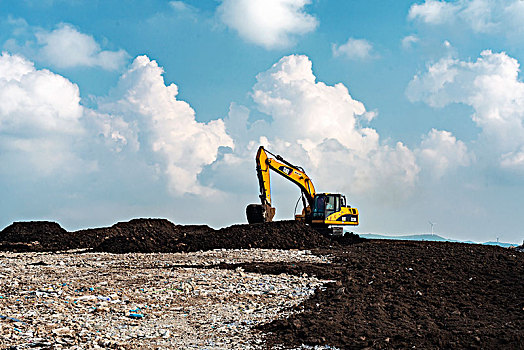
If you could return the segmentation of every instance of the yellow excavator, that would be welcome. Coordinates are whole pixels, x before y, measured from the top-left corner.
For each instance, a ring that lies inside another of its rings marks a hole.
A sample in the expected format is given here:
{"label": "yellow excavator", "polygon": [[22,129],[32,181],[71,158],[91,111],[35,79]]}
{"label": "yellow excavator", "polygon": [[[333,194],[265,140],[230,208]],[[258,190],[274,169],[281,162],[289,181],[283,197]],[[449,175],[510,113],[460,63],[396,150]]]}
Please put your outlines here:
{"label": "yellow excavator", "polygon": [[271,206],[270,169],[280,175],[296,184],[301,189],[301,197],[303,205],[303,209],[301,214],[295,214],[295,220],[305,222],[321,232],[339,235],[343,233],[343,225],[359,225],[358,210],[347,205],[345,196],[341,194],[331,193],[317,193],[311,180],[306,174],[303,168],[294,165],[285,160],[279,155],[275,155],[267,150],[260,146],[256,156],[256,167],[260,190],[260,196],[261,204],[249,204],[246,209],[247,220],[250,224],[267,222],[271,222],[275,214],[275,208]]}

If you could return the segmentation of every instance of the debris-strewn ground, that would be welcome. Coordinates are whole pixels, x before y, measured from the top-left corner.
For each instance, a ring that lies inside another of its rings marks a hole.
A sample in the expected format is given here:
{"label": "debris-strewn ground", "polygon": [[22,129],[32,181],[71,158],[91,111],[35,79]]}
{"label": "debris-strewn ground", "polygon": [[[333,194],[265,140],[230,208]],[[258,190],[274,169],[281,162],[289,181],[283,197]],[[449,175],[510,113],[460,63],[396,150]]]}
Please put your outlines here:
{"label": "debris-strewn ground", "polygon": [[[5,253],[1,254],[0,279],[5,282],[0,287],[0,344],[4,346],[22,344],[30,337],[67,348],[87,342],[92,345],[138,348],[231,348],[298,347],[303,344],[352,349],[366,348],[473,349],[524,349],[524,252],[499,247],[451,243],[361,240],[353,234],[343,239],[323,237],[306,226],[291,221],[257,225],[238,225],[216,231],[206,226],[187,226],[175,225],[166,220],[139,219],[107,228],[68,232],[53,223],[28,223],[14,224],[0,232],[0,250],[21,251],[50,251],[80,247],[115,253],[136,252],[190,252],[213,249],[280,248],[290,250],[219,250],[206,253],[175,254],[39,253]],[[315,256],[289,249],[311,249]]]}
{"label": "debris-strewn ground", "polygon": [[0,348],[32,349],[63,348],[91,349],[96,347],[130,349],[231,349],[260,347],[262,340],[259,332],[250,330],[253,326],[289,315],[290,310],[311,295],[323,283],[314,277],[283,274],[269,275],[246,272],[241,268],[230,270],[206,268],[221,263],[269,262],[274,261],[294,263],[305,261],[321,264],[327,260],[300,251],[252,250],[220,250],[201,253],[155,254],[59,253],[0,253],[0,316]]}

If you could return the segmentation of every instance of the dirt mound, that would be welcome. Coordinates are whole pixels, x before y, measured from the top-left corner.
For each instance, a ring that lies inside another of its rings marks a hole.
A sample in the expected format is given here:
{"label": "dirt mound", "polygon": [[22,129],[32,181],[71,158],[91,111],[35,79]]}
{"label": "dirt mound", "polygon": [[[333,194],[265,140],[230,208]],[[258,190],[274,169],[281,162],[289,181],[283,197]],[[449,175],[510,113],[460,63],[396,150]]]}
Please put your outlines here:
{"label": "dirt mound", "polygon": [[3,230],[0,234],[0,250],[25,251],[53,251],[82,248],[90,248],[98,252],[123,253],[187,252],[203,250],[220,249],[263,248],[270,249],[309,249],[340,244],[352,244],[361,240],[357,235],[348,234],[344,237],[329,238],[320,234],[305,224],[293,221],[283,221],[250,225],[234,225],[217,231],[205,225],[176,225],[165,219],[134,219],[128,222],[120,222],[110,227],[81,230],[73,232],[67,232],[56,223],[50,222],[27,222],[15,223]]}
{"label": "dirt mound", "polygon": [[99,252],[122,253],[133,253],[178,252],[187,250],[187,245],[182,242],[187,236],[204,235],[215,231],[206,225],[176,225],[165,219],[135,219],[128,222],[120,222],[109,228],[93,229],[86,231],[87,236],[97,235],[100,238],[99,243],[94,242],[91,246],[94,250]]}
{"label": "dirt mound", "polygon": [[235,249],[263,248],[270,249],[309,249],[321,246],[328,246],[332,243],[329,238],[322,236],[310,227],[304,224],[293,221],[277,221],[279,222],[264,223],[248,225],[235,225],[212,232],[189,234],[180,241],[185,245],[185,251],[192,251],[216,249],[222,248]]}
{"label": "dirt mound", "polygon": [[468,244],[434,242],[368,241],[364,243],[324,252],[336,256],[334,264],[320,266],[302,263],[290,265],[276,264],[243,264],[244,270],[271,273],[309,274],[338,281],[327,285],[326,290],[317,290],[313,296],[297,307],[301,312],[259,328],[269,333],[269,344],[284,344],[288,347],[296,347],[302,344],[315,345],[328,345],[343,349],[371,348],[376,349],[402,348],[433,349],[524,349],[524,280],[524,254],[498,247]]}
{"label": "dirt mound", "polygon": [[94,246],[95,251],[116,253],[139,252],[187,252],[217,249],[269,248],[288,249],[309,249],[321,246],[326,247],[333,243],[328,239],[306,225],[292,221],[286,221],[249,225],[236,225],[218,230],[214,230],[207,226],[192,226],[175,225],[166,220],[153,221],[144,219],[130,221],[126,223],[119,223],[110,228],[103,229],[109,236],[98,245]]}
{"label": "dirt mound", "polygon": [[31,221],[29,222],[16,222],[5,228],[0,233],[0,250],[23,251],[54,251],[64,249],[69,249],[72,245],[72,236],[57,223],[45,221]]}

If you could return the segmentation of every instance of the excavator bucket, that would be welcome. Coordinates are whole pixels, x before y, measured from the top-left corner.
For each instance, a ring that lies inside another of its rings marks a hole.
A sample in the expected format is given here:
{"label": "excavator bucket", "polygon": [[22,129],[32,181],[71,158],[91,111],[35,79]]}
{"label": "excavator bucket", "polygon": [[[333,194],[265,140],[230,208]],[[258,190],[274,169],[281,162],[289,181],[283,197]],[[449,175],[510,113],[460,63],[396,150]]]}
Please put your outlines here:
{"label": "excavator bucket", "polygon": [[246,208],[246,213],[249,225],[250,224],[268,222],[272,221],[275,214],[275,208],[268,205],[254,204],[249,204]]}

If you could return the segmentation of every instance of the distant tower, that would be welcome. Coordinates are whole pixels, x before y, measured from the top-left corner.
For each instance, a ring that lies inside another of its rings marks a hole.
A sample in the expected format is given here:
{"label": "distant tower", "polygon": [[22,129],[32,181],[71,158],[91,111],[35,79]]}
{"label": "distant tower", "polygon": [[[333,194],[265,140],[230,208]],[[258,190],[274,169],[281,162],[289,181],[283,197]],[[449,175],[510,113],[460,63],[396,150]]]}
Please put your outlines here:
{"label": "distant tower", "polygon": [[434,235],[434,225],[435,225],[437,224],[430,221],[428,221],[430,225],[431,229],[431,235]]}

